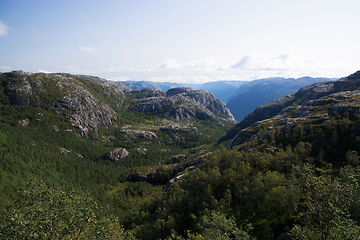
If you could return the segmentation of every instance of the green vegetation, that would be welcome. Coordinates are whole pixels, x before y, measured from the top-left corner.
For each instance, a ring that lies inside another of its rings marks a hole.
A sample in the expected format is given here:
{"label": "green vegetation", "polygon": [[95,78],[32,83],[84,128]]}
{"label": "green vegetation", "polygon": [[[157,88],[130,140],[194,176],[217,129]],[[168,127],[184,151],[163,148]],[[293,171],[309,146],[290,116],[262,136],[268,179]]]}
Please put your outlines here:
{"label": "green vegetation", "polygon": [[[229,141],[217,143],[233,125],[217,118],[202,120],[194,118],[187,121],[175,121],[158,116],[153,113],[131,111],[137,100],[119,93],[116,89],[80,78],[60,75],[67,81],[62,89],[49,75],[42,74],[25,77],[34,90],[38,86],[49,97],[43,98],[34,93],[10,91],[11,84],[2,73],[0,91],[0,230],[0,238],[9,239],[226,239],[274,239],[286,234],[295,239],[356,239],[360,234],[360,171],[359,158],[360,146],[359,119],[355,110],[359,101],[356,94],[345,96],[341,103],[356,106],[348,113],[339,111],[332,115],[324,115],[322,111],[333,111],[333,103],[322,104],[320,109],[315,105],[306,109],[308,116],[304,118],[294,118],[302,106],[275,119],[265,120],[244,130],[246,138],[226,150]],[[81,135],[81,131],[70,117],[74,112],[72,108],[61,109],[56,104],[74,89],[84,89],[101,102],[114,109],[116,116],[109,125],[89,128],[87,135]],[[109,158],[109,153],[116,148],[124,148],[130,153],[126,157],[116,160]],[[320,111],[324,118],[316,117]]]}

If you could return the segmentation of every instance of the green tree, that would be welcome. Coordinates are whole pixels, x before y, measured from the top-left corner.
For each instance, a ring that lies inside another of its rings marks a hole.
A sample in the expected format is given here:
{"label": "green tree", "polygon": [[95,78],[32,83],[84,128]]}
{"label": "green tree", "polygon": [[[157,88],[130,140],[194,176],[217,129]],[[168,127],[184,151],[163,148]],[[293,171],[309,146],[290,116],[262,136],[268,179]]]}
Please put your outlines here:
{"label": "green tree", "polygon": [[348,151],[346,154],[347,163],[353,166],[356,166],[359,161],[359,157],[356,151]]}
{"label": "green tree", "polygon": [[227,218],[224,214],[213,211],[208,215],[204,215],[201,219],[198,225],[198,229],[201,235],[205,239],[221,239],[226,240],[228,239],[247,240],[255,239],[246,232],[252,229],[251,225],[249,225],[247,231],[245,231],[238,227],[237,226],[233,217]]}
{"label": "green tree", "polygon": [[298,174],[298,182],[302,185],[305,196],[303,202],[299,205],[298,222],[289,233],[296,239],[356,239],[360,234],[360,229],[355,220],[351,218],[351,209],[354,204],[358,204],[358,198],[359,188],[358,181],[354,175],[349,174],[349,182],[343,182],[333,179],[328,176],[316,176],[314,172],[313,167],[306,164],[302,167],[294,167]]}
{"label": "green tree", "polygon": [[80,194],[74,190],[68,193],[57,189],[49,188],[44,182],[38,183],[33,179],[28,185],[27,189],[20,193],[20,200],[16,201],[13,207],[5,213],[6,222],[1,227],[1,237],[7,239],[88,239],[92,238],[109,239],[126,239],[134,239],[131,232],[126,232],[113,216],[100,217],[103,209],[94,201],[89,197]]}

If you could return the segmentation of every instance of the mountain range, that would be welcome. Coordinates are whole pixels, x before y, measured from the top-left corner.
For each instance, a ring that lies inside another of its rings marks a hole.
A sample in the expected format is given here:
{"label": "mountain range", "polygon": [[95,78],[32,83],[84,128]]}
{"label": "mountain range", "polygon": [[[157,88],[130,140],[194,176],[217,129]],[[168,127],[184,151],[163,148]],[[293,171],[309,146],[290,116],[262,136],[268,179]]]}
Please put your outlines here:
{"label": "mountain range", "polygon": [[[63,73],[32,73],[14,71],[0,74],[0,236],[5,239],[164,239],[265,239],[357,239],[360,234],[360,71],[337,80],[303,78],[299,79],[268,79],[241,83],[236,90],[249,100],[257,88],[258,96],[268,97],[270,91],[285,91],[296,82],[313,82],[258,107],[237,124],[225,103],[208,91],[176,86],[164,90],[148,87],[135,89],[124,84],[96,77]],[[206,87],[225,92],[237,83],[213,82]]]}
{"label": "mountain range", "polygon": [[168,83],[144,81],[123,81],[121,83],[135,90],[150,88],[166,91],[171,88],[178,87],[190,87],[194,89],[201,89],[209,91],[226,104],[233,115],[236,121],[240,122],[247,115],[253,111],[257,107],[284,95],[296,92],[299,88],[316,82],[325,81],[332,81],[337,79],[304,77],[295,79],[296,78],[285,78],[278,77],[272,78],[259,79],[251,81],[221,81],[209,82],[201,84]]}

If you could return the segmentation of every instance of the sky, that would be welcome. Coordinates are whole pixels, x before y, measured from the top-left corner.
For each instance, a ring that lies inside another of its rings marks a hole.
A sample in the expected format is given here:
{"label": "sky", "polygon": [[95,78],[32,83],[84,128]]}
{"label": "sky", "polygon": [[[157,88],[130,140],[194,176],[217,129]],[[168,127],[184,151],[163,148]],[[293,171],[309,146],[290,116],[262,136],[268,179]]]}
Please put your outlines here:
{"label": "sky", "polygon": [[360,69],[360,0],[197,0],[66,0],[0,0],[0,72],[22,70],[28,72],[64,72],[97,76],[111,80],[142,80],[164,82],[195,83],[223,80],[250,80],[269,77],[344,77]]}

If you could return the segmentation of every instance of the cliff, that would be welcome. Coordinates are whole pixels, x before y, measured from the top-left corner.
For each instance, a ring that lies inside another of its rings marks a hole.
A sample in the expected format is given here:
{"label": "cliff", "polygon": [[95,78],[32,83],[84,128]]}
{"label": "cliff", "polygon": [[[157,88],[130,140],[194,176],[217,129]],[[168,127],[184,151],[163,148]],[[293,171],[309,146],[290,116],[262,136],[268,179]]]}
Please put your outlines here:
{"label": "cliff", "polygon": [[[9,73],[5,73],[0,76],[4,91],[3,102],[15,105],[21,105],[37,107],[44,107],[52,109],[69,120],[78,131],[81,136],[87,136],[90,130],[95,131],[95,136],[100,127],[109,127],[116,124],[117,116],[114,110],[121,109],[124,101],[125,95],[120,89],[115,88],[103,83],[95,84],[81,77],[69,74],[63,73],[43,74],[45,73],[28,73],[21,71],[14,71]],[[103,101],[106,99],[110,101]]]}
{"label": "cliff", "polygon": [[234,118],[223,102],[222,102],[212,94],[205,90],[194,90],[191,88],[174,88],[167,90],[166,95],[159,93],[155,96],[140,98],[132,109],[136,111],[145,112],[150,112],[158,114],[164,117],[178,121],[183,120],[188,120],[193,118],[204,119],[219,119],[233,122]]}

